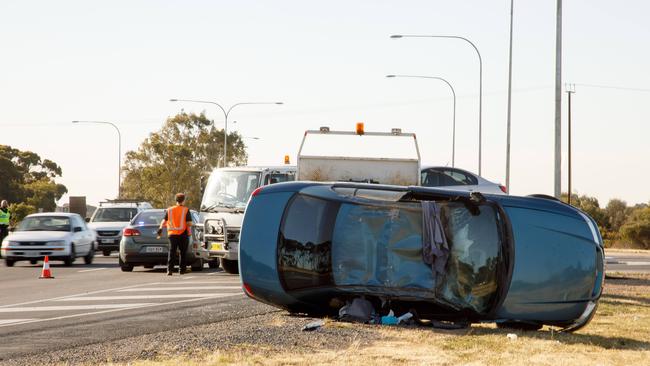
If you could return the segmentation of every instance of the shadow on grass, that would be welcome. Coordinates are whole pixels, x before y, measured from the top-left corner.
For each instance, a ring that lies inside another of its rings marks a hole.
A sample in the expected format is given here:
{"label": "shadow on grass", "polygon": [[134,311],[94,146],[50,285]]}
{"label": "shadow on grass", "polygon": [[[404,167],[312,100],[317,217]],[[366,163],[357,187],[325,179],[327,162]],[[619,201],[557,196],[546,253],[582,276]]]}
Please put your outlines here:
{"label": "shadow on grass", "polygon": [[624,275],[618,274],[616,275],[606,275],[605,282],[605,286],[610,285],[633,286],[645,286],[650,287],[650,278],[641,278],[631,275],[628,276]]}
{"label": "shadow on grass", "polygon": [[[600,302],[606,303],[610,305],[621,306],[650,306],[650,298],[634,296],[630,296],[614,294],[606,294],[601,297]],[[620,299],[622,301],[616,301]]]}
{"label": "shadow on grass", "polygon": [[575,345],[584,345],[600,347],[605,349],[626,350],[650,350],[650,342],[641,340],[624,337],[608,337],[599,335],[575,333],[566,333],[548,330],[532,331],[525,331],[502,329],[478,328],[472,328],[472,334],[477,335],[486,335],[503,334],[504,340],[508,333],[516,332],[521,338],[532,338],[542,340],[549,340],[558,341],[563,344]]}

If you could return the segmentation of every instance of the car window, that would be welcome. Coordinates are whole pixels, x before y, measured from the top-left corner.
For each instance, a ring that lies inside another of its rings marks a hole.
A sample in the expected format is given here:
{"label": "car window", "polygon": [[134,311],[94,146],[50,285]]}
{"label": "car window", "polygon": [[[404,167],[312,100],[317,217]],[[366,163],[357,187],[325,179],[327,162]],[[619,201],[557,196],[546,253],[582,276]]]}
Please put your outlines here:
{"label": "car window", "polygon": [[339,206],[337,203],[298,194],[289,205],[281,226],[280,242],[278,248],[279,273],[283,284],[287,290],[291,290],[328,285],[332,283],[331,249],[333,228]]}
{"label": "car window", "polygon": [[131,221],[138,212],[138,208],[118,207],[102,207],[98,208],[92,220],[94,222],[127,222]]}
{"label": "car window", "polygon": [[153,225],[160,225],[164,217],[165,211],[163,210],[156,210],[154,211],[143,211],[138,214],[132,221],[132,225],[138,226]]}
{"label": "car window", "polygon": [[271,180],[274,180],[274,183],[278,183],[282,182],[293,181],[295,180],[295,173],[293,172],[289,172],[285,173],[274,173],[266,175],[264,182],[264,186],[265,185],[271,184]]}
{"label": "car window", "polygon": [[446,169],[433,168],[422,171],[421,176],[421,185],[428,187],[452,186],[459,185],[474,185],[478,184],[478,180],[475,177],[453,169]]}

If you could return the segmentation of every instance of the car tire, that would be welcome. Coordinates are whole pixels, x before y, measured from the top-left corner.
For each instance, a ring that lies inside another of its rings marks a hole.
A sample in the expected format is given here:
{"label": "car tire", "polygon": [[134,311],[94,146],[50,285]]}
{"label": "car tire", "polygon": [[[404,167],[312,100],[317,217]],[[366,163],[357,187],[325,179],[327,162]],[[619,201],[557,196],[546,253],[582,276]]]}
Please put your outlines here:
{"label": "car tire", "polygon": [[30,264],[34,265],[38,263],[38,260],[30,260]]}
{"label": "car tire", "polygon": [[75,258],[75,248],[74,244],[72,244],[70,250],[71,251],[69,256],[64,259],[64,265],[67,267],[72,266],[73,263]]}
{"label": "car tire", "polygon": [[7,267],[13,267],[15,263],[15,261],[10,259],[5,259],[5,263]]}
{"label": "car tire", "polygon": [[220,260],[218,259],[213,259],[208,262],[209,268],[214,269],[216,269],[220,267]]}
{"label": "car tire", "polygon": [[144,265],[143,267],[146,269],[152,269],[156,266],[152,265]]}
{"label": "car tire", "polygon": [[511,329],[527,331],[536,331],[542,328],[543,324],[537,323],[520,322],[512,321],[507,321],[505,322],[497,323],[497,327],[501,329]]}
{"label": "car tire", "polygon": [[234,260],[222,259],[221,262],[222,267],[224,271],[230,274],[239,274],[238,261]]}
{"label": "car tire", "polygon": [[84,262],[87,266],[88,265],[92,264],[94,257],[94,251],[92,247],[91,247],[88,252],[86,256],[84,256]]}
{"label": "car tire", "polygon": [[194,272],[195,271],[202,271],[204,266],[204,263],[202,258],[198,258],[191,266],[191,270]]}
{"label": "car tire", "polygon": [[103,256],[110,256],[111,252],[110,250],[103,250],[102,252]]}
{"label": "car tire", "polygon": [[119,258],[119,265],[121,269],[121,271],[126,272],[132,272],[134,267],[135,266],[123,262],[121,258]]}

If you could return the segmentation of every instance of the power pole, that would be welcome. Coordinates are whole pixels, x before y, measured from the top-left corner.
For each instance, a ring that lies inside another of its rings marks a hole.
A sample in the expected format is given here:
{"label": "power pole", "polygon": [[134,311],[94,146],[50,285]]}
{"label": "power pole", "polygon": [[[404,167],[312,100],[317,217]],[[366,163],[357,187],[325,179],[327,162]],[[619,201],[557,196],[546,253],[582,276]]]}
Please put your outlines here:
{"label": "power pole", "polygon": [[572,149],[571,114],[572,110],[571,103],[571,97],[575,92],[575,84],[566,84],[566,92],[568,96],[568,204],[571,204],[572,182]]}
{"label": "power pole", "polygon": [[562,59],[561,55],[562,45],[562,0],[557,0],[556,36],[556,59],[555,98],[555,137],[554,168],[554,196],[559,199],[561,196],[561,98],[562,94],[561,85],[561,75]]}

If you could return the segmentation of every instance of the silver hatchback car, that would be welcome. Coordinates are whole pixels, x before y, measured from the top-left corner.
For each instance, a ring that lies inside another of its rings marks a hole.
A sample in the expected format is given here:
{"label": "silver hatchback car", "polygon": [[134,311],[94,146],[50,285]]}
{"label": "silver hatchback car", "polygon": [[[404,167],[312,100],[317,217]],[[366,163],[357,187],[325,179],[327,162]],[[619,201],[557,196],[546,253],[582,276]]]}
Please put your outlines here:
{"label": "silver hatchback car", "polygon": [[465,170],[451,167],[429,166],[423,166],[421,169],[421,185],[426,187],[447,188],[466,191],[475,191],[483,193],[496,194],[507,194],[507,190],[505,186],[489,181],[477,175]]}

